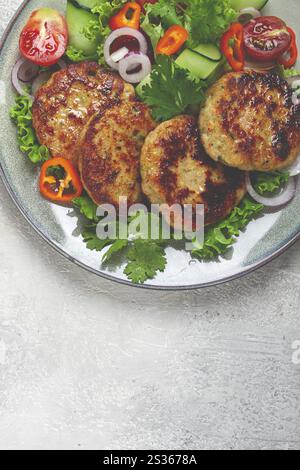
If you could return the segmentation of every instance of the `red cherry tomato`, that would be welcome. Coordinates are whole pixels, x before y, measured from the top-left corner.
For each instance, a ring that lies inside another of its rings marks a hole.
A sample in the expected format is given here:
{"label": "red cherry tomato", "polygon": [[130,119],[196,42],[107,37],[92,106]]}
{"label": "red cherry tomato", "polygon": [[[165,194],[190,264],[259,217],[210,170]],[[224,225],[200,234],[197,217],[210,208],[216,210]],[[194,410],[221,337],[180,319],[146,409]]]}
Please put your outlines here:
{"label": "red cherry tomato", "polygon": [[244,44],[245,52],[248,57],[249,58],[258,62],[271,63],[275,62],[280,57],[289,49],[291,42],[291,36],[284,21],[276,17],[270,16],[263,16],[252,20],[244,26]]}
{"label": "red cherry tomato", "polygon": [[40,66],[50,66],[56,63],[64,55],[68,41],[68,31],[65,19],[56,10],[49,8],[42,8],[33,12],[23,30],[20,37],[19,44],[21,54],[29,60]]}

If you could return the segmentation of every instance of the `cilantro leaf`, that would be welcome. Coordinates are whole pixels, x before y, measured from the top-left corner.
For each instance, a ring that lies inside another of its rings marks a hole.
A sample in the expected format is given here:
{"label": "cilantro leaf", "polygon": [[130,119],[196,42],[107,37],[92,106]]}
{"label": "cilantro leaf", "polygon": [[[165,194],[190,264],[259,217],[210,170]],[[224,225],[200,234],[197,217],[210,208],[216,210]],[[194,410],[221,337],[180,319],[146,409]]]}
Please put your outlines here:
{"label": "cilantro leaf", "polygon": [[108,263],[106,262],[110,261],[113,256],[121,251],[127,247],[129,242],[127,239],[118,239],[114,241],[108,250],[104,255],[102,259],[103,264],[104,263]]}
{"label": "cilantro leaf", "polygon": [[124,271],[124,272],[131,281],[135,283],[143,283],[148,279],[153,279],[156,275],[158,271],[163,272],[166,266],[166,255],[164,250],[161,246],[154,242],[146,240],[138,239],[134,243],[129,249],[126,256],[129,261]]}
{"label": "cilantro leaf", "polygon": [[90,250],[99,252],[101,251],[107,246],[113,243],[113,240],[107,239],[103,240],[97,237],[96,228],[95,226],[90,226],[92,227],[87,227],[82,234],[83,240],[86,244],[86,247]]}
{"label": "cilantro leaf", "polygon": [[82,195],[82,196],[75,199],[73,201],[74,206],[80,210],[81,214],[85,216],[88,220],[97,222],[99,219],[96,214],[97,214],[97,206],[89,196],[86,193]]}
{"label": "cilantro leaf", "polygon": [[157,57],[157,65],[154,67],[150,76],[150,83],[146,84],[142,87],[141,92],[142,99],[148,106],[152,107],[153,118],[161,122],[167,120],[186,111],[189,106],[202,103],[204,99],[204,91],[205,85],[200,81],[196,81],[191,78],[186,70],[179,67],[167,56],[162,56]]}

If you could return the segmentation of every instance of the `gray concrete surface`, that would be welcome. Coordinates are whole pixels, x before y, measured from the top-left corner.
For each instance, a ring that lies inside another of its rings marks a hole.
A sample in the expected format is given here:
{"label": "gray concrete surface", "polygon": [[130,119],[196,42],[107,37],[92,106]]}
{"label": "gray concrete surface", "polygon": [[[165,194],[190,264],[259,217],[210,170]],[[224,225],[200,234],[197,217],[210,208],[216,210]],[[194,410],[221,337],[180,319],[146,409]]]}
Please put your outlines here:
{"label": "gray concrete surface", "polygon": [[[174,293],[148,292],[116,285],[90,275],[63,259],[40,239],[23,219],[0,183],[0,261],[0,449],[296,449],[300,449],[300,366],[293,363],[293,343],[300,338],[299,286],[300,276],[300,258],[299,243],[273,263],[248,277],[224,286],[201,291]],[[0,35],[20,0],[0,1]]]}

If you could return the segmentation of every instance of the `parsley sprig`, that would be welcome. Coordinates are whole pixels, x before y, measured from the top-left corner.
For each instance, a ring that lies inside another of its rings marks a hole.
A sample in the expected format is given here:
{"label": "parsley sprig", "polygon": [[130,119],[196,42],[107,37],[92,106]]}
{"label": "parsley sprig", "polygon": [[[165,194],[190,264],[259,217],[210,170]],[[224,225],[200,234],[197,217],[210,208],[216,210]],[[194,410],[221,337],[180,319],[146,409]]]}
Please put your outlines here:
{"label": "parsley sprig", "polygon": [[153,68],[150,78],[149,83],[145,84],[141,91],[142,98],[145,103],[152,108],[153,118],[159,121],[165,121],[175,116],[186,112],[189,107],[200,104],[204,101],[204,94],[205,86],[204,82],[192,79],[187,71],[178,66],[167,56],[158,56],[157,63]]}

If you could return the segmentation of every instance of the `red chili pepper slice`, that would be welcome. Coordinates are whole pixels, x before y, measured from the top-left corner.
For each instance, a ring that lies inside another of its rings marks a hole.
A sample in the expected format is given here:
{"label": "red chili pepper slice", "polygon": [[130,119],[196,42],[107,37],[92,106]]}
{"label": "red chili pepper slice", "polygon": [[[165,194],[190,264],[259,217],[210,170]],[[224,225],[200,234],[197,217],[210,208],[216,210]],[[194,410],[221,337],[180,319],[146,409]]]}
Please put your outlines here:
{"label": "red chili pepper slice", "polygon": [[180,50],[180,49],[188,39],[189,35],[188,31],[180,25],[173,25],[167,30],[165,34],[160,40],[157,45],[156,50],[157,54],[162,54],[170,56],[174,54]]}
{"label": "red chili pepper slice", "polygon": [[140,29],[140,21],[142,9],[138,3],[132,2],[127,2],[124,6],[115,16],[110,19],[109,23],[110,29],[114,30],[125,27],[136,29]]}
{"label": "red chili pepper slice", "polygon": [[294,31],[290,28],[288,27],[287,29],[291,36],[291,43],[289,48],[287,51],[288,55],[289,53],[289,58],[285,59],[284,54],[278,61],[279,64],[284,66],[284,68],[288,69],[294,66],[296,63],[298,56],[298,50],[297,46],[296,35]]}
{"label": "red chili pepper slice", "polygon": [[46,161],[41,168],[40,181],[40,191],[43,197],[54,202],[69,203],[74,199],[80,196],[83,190],[83,187],[78,173],[70,161],[61,157],[57,157]]}
{"label": "red chili pepper slice", "polygon": [[233,23],[230,28],[223,36],[221,40],[221,51],[225,56],[229,64],[233,70],[237,72],[243,70],[245,66],[245,57],[243,45],[244,35],[244,30],[243,26],[239,23]]}

